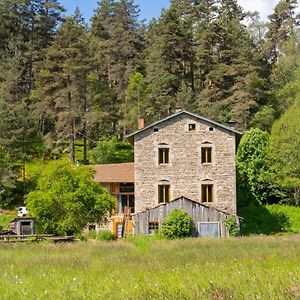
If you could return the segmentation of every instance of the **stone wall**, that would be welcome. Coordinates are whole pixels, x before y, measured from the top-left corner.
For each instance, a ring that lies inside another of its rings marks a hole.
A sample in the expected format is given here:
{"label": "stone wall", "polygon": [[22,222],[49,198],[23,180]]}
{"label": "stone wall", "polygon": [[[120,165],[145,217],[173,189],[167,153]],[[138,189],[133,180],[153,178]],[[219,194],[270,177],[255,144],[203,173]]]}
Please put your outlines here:
{"label": "stone wall", "polygon": [[[135,170],[135,198],[136,212],[140,212],[158,204],[158,185],[163,184],[170,184],[170,199],[174,199],[183,196],[199,202],[201,201],[201,184],[213,184],[214,200],[212,204],[204,204],[214,206],[229,213],[236,214],[236,179],[235,156],[236,145],[235,140],[235,134],[231,132],[194,117],[187,114],[181,114],[150,128],[145,130],[135,135],[134,140]],[[168,146],[170,150],[170,164],[158,164],[158,150],[160,146],[164,147]],[[209,144],[212,148],[212,164],[201,164],[201,147]],[[189,131],[189,124],[196,124],[195,130]],[[154,128],[159,131],[154,132]]]}

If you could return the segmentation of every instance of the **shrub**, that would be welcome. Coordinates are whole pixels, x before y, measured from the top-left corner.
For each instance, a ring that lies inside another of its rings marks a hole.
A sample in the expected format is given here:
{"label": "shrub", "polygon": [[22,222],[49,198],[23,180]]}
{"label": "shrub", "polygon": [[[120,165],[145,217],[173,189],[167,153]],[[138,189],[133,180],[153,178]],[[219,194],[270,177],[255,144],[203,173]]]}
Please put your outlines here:
{"label": "shrub", "polygon": [[185,212],[176,209],[167,217],[163,220],[163,222],[161,230],[161,234],[166,237],[170,239],[179,238],[183,238],[192,236],[194,226],[192,218]]}
{"label": "shrub", "polygon": [[96,239],[98,240],[105,241],[111,241],[115,240],[115,236],[114,235],[111,231],[107,230],[102,230],[104,231],[100,231],[97,235]]}
{"label": "shrub", "polygon": [[230,217],[226,219],[226,227],[228,231],[230,236],[237,236],[238,232],[238,226],[233,217],[230,216]]}

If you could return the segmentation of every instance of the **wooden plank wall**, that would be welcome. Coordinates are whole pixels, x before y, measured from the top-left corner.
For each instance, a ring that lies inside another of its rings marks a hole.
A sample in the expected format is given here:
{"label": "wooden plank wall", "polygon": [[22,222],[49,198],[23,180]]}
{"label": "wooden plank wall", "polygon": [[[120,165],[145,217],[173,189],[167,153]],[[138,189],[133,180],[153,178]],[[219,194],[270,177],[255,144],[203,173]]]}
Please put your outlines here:
{"label": "wooden plank wall", "polygon": [[197,228],[199,222],[220,222],[220,233],[221,237],[229,236],[229,234],[225,224],[227,218],[231,216],[234,217],[239,226],[239,219],[237,216],[233,216],[217,210],[212,207],[208,207],[190,200],[186,198],[182,197],[169,203],[162,204],[156,207],[140,213],[133,215],[134,230],[134,234],[143,234],[148,235],[148,230],[149,222],[159,222],[159,226],[161,226],[163,219],[171,213],[174,209],[179,209],[188,213],[192,218],[196,228],[195,234],[198,235]]}

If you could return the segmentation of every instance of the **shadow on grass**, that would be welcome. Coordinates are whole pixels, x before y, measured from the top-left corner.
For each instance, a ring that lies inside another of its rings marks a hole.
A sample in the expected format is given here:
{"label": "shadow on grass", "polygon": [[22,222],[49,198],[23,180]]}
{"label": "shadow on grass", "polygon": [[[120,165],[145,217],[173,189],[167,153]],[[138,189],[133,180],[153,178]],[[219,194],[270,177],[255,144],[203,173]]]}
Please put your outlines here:
{"label": "shadow on grass", "polygon": [[241,223],[241,231],[242,235],[257,234],[267,234],[265,235],[280,233],[289,231],[290,225],[289,219],[287,215],[282,212],[271,213],[266,207],[258,203],[252,203],[245,206],[238,208],[238,215],[242,218]]}

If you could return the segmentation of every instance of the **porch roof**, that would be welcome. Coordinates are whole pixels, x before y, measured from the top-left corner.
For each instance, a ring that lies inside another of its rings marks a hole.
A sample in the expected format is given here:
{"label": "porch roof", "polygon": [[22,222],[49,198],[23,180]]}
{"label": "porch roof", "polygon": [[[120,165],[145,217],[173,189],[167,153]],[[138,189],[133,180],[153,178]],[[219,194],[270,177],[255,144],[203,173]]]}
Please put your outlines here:
{"label": "porch roof", "polygon": [[106,183],[133,183],[134,181],[134,163],[120,163],[118,164],[110,164],[92,165],[92,167],[96,172],[94,178],[95,182]]}

